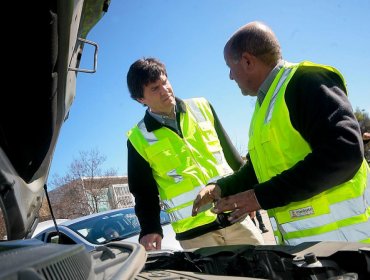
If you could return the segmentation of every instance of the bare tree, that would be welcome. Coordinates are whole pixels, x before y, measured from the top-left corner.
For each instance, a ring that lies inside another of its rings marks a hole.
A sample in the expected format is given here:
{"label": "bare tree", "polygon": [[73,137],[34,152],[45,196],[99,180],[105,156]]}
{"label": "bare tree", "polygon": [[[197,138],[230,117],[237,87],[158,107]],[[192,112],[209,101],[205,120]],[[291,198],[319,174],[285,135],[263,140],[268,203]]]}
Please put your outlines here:
{"label": "bare tree", "polygon": [[0,240],[7,240],[7,235],[5,219],[2,211],[2,209],[0,206]]}
{"label": "bare tree", "polygon": [[59,218],[73,218],[93,213],[99,212],[99,205],[102,203],[107,203],[106,195],[109,186],[113,180],[113,176],[117,176],[117,171],[113,169],[105,170],[102,167],[106,159],[107,158],[96,149],[88,151],[81,151],[78,158],[73,160],[68,169],[67,173],[62,177],[56,174],[53,177],[50,183],[51,187],[60,187],[52,192],[51,193],[52,206],[55,212],[55,216]]}
{"label": "bare tree", "polygon": [[45,197],[42,202],[42,205],[39,211],[39,220],[40,222],[44,221],[49,220],[51,219],[51,215],[49,206]]}
{"label": "bare tree", "polygon": [[245,159],[246,155],[248,151],[246,146],[245,143],[242,142],[242,143],[238,141],[237,137],[233,142],[234,145],[236,149],[243,159]]}

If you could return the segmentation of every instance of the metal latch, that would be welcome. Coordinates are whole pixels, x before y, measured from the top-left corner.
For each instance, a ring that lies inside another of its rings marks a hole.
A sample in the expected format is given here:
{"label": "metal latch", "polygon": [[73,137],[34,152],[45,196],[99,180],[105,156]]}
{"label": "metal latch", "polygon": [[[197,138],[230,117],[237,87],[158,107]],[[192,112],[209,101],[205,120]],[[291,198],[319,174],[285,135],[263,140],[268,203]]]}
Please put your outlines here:
{"label": "metal latch", "polygon": [[88,69],[78,68],[68,67],[68,70],[79,72],[91,73],[95,73],[97,69],[97,58],[98,48],[98,44],[94,42],[82,38],[78,38],[79,41],[89,44],[95,47],[94,56],[94,65],[93,69]]}

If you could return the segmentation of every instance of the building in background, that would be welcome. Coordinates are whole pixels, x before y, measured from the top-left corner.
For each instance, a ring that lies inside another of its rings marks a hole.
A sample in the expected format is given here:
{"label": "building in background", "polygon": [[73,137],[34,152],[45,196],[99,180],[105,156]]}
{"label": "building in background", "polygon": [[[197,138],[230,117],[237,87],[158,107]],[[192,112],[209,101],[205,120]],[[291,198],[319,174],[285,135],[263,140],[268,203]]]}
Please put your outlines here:
{"label": "building in background", "polygon": [[[64,185],[54,189],[49,192],[50,199],[54,214],[56,218],[66,218],[70,219],[112,209],[122,208],[126,208],[134,206],[134,199],[129,190],[127,176],[112,176],[108,177],[84,177],[73,180]],[[44,220],[41,216],[39,220]]]}
{"label": "building in background", "polygon": [[134,205],[134,198],[132,194],[130,193],[127,181],[127,177],[125,177],[125,182],[114,184],[112,184],[109,188],[108,194],[107,194],[112,208],[110,209],[120,208],[124,208],[133,207]]}

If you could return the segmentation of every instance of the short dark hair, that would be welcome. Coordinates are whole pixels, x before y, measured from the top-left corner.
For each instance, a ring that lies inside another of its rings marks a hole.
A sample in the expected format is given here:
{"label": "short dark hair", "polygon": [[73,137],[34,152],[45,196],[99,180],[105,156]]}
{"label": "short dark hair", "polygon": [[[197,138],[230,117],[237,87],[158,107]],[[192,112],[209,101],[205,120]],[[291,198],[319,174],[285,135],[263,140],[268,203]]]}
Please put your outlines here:
{"label": "short dark hair", "polygon": [[132,99],[136,100],[139,98],[143,98],[144,94],[144,86],[145,86],[158,80],[163,73],[167,78],[167,73],[165,65],[157,59],[149,57],[151,58],[143,58],[136,61],[131,65],[127,74],[127,85]]}
{"label": "short dark hair", "polygon": [[282,57],[280,45],[275,35],[272,30],[268,26],[261,22],[253,22],[242,27],[231,37],[227,44],[230,52],[234,60],[239,61],[241,57],[243,52],[247,52],[259,58],[261,61],[267,65],[274,66]]}

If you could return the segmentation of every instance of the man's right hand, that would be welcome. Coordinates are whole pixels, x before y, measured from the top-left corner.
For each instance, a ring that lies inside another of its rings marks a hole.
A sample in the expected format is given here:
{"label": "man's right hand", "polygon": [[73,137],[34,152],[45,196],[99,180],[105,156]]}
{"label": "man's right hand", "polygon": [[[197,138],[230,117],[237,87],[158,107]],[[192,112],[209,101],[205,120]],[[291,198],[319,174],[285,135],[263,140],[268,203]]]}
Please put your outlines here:
{"label": "man's right hand", "polygon": [[161,248],[162,235],[155,233],[151,233],[153,234],[148,234],[143,236],[140,240],[139,243],[145,247],[146,251],[156,250],[160,250]]}
{"label": "man's right hand", "polygon": [[221,191],[220,187],[216,184],[210,184],[201,189],[194,201],[193,206],[192,212],[192,216],[196,216],[202,207],[203,206],[210,203],[214,202],[220,199],[221,197]]}

